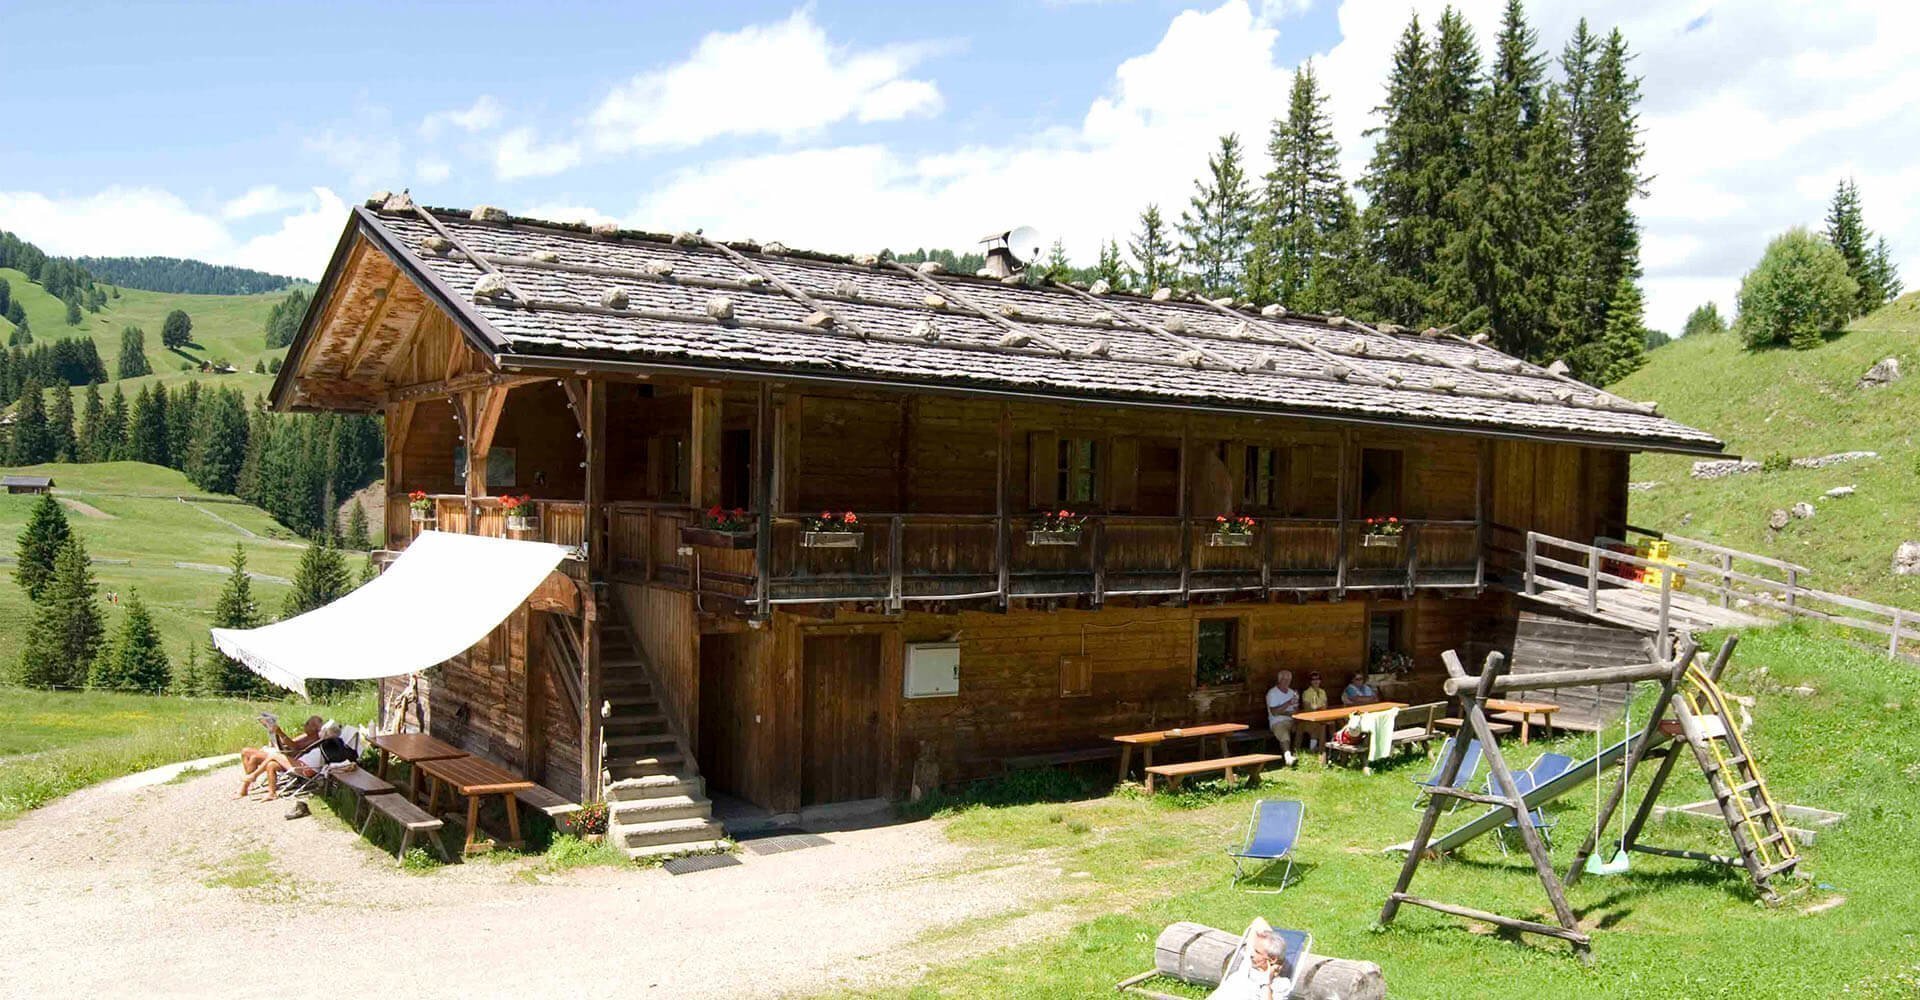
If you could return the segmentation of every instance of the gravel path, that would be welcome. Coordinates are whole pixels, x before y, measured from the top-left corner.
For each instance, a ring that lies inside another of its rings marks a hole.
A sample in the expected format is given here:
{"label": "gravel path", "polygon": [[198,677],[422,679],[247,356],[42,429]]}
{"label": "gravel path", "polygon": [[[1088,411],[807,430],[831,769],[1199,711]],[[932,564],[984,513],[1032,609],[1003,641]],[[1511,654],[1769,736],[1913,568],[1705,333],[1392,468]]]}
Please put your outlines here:
{"label": "gravel path", "polygon": [[[322,972],[330,990],[452,997],[618,995],[624,998],[804,995],[913,976],[923,966],[905,947],[921,935],[965,921],[1012,915],[1014,927],[1042,934],[1058,923],[1036,919],[1065,887],[1040,859],[1011,865],[968,854],[929,822],[831,834],[832,845],[763,857],[743,853],[741,866],[675,877],[657,869],[542,872],[536,860],[477,861],[418,876],[401,872],[318,805],[312,818],[283,821],[286,802],[234,801],[235,767],[175,782],[123,781],[86,790],[27,815],[0,833],[0,956],[0,996],[257,997],[295,989],[309,972]],[[237,887],[212,883],[248,867],[268,873],[266,884]]]}

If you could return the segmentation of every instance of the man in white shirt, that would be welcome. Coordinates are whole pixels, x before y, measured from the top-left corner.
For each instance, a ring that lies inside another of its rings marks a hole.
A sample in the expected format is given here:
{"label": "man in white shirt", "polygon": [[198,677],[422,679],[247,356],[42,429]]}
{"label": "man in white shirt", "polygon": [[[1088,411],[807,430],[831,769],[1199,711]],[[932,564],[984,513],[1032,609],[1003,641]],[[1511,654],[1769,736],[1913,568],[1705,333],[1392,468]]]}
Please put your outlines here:
{"label": "man in white shirt", "polygon": [[1269,728],[1280,747],[1285,764],[1292,767],[1295,763],[1293,748],[1293,714],[1300,710],[1300,696],[1291,686],[1292,676],[1290,671],[1282,670],[1277,673],[1274,686],[1265,693]]}

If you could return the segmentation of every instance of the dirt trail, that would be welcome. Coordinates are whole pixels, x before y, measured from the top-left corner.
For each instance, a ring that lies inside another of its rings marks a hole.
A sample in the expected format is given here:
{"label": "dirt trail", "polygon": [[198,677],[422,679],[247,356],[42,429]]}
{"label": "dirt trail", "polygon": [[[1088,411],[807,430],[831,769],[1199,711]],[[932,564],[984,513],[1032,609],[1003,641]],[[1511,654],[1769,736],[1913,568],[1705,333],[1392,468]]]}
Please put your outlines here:
{"label": "dirt trail", "polygon": [[85,517],[95,519],[117,519],[117,516],[104,511],[87,503],[64,496],[55,497],[59,503],[68,509]]}
{"label": "dirt trail", "polygon": [[[119,995],[247,998],[288,986],[299,968],[323,968],[332,984],[412,984],[405,992],[436,996],[604,996],[613,982],[629,997],[783,996],[886,982],[926,966],[904,948],[923,934],[984,918],[1029,913],[1057,898],[1058,872],[1037,861],[1012,864],[968,853],[927,822],[830,834],[831,845],[767,856],[742,853],[740,866],[675,877],[657,869],[589,869],[545,874],[534,860],[476,861],[423,875],[403,873],[317,805],[310,818],[284,821],[285,802],[231,800],[239,772],[229,766],[173,784],[116,783],[76,793],[0,830],[0,880],[9,898],[0,913],[0,996]],[[343,922],[337,935],[288,916],[325,909]],[[284,958],[324,950],[320,965]]]}

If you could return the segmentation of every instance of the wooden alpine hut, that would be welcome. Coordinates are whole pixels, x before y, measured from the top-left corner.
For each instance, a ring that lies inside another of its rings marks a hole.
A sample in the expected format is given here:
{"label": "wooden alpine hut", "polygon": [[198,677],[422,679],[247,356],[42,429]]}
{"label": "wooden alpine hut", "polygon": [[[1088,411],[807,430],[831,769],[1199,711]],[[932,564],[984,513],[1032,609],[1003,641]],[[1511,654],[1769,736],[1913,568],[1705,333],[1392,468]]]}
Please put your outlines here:
{"label": "wooden alpine hut", "polygon": [[[1466,339],[1159,292],[1146,296],[1033,280],[997,253],[981,275],[944,274],[936,265],[517,218],[491,207],[449,212],[383,194],[354,210],[272,392],[276,408],[385,414],[388,548],[402,550],[424,530],[559,542],[575,554],[489,638],[422,676],[424,719],[434,735],[511,764],[564,794],[615,799],[617,833],[632,850],[664,850],[715,838],[705,796],[723,794],[780,814],[816,804],[903,796],[1025,762],[1099,751],[1113,733],[1222,720],[1256,723],[1275,670],[1320,671],[1332,690],[1377,661],[1396,663],[1386,692],[1401,701],[1439,694],[1444,649],[1525,642],[1533,608],[1513,584],[1528,532],[1584,541],[1624,534],[1629,454],[1642,450],[1719,455],[1722,443],[1656,411]],[[641,807],[669,796],[679,812]]]}

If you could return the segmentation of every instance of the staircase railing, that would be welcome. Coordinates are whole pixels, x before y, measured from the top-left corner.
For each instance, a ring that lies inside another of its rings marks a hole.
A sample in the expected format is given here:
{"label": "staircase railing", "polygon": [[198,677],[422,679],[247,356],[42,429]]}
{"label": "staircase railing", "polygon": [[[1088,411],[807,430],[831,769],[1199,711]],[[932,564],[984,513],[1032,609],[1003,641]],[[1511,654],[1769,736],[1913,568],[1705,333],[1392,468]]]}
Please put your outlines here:
{"label": "staircase railing", "polygon": [[[1659,658],[1669,658],[1672,650],[1672,606],[1675,575],[1671,566],[1626,553],[1530,531],[1526,536],[1523,573],[1524,591],[1529,597],[1548,589],[1584,595],[1585,608],[1591,615],[1600,613],[1602,586],[1657,589],[1656,647]],[[1659,572],[1659,583],[1652,586],[1623,572],[1628,565]],[[1542,550],[1574,553],[1582,560],[1577,563],[1545,554]],[[1541,571],[1556,570],[1560,575]]]}

